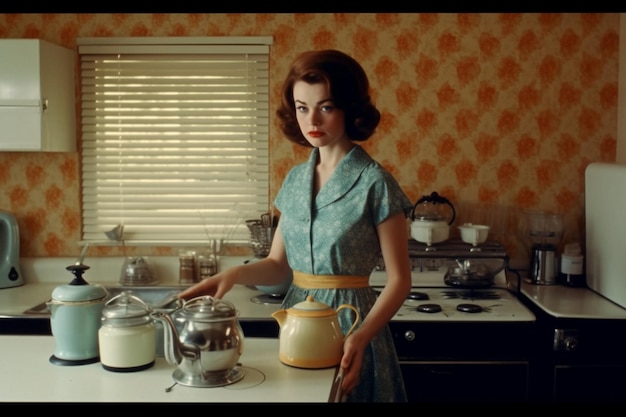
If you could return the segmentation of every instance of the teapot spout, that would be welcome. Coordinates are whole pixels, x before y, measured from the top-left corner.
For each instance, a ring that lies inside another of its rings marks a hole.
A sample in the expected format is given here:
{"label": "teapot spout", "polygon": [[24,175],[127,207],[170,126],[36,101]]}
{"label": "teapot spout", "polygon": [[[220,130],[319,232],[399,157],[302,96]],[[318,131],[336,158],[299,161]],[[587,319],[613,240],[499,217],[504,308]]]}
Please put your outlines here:
{"label": "teapot spout", "polygon": [[283,309],[281,309],[272,313],[272,317],[276,320],[280,328],[281,327],[282,327],[285,322],[287,315],[287,310]]}
{"label": "teapot spout", "polygon": [[180,364],[183,358],[181,351],[181,345],[176,327],[171,317],[166,313],[159,311],[155,311],[150,315],[155,319],[161,322],[163,326],[164,346],[164,355],[166,360],[169,364],[176,365]]}

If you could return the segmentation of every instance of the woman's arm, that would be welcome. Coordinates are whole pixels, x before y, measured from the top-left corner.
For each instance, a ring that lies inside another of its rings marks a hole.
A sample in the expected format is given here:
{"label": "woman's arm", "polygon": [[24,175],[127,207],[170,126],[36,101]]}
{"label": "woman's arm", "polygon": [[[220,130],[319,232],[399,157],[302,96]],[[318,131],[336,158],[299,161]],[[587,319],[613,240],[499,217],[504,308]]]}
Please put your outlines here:
{"label": "woman's arm", "polygon": [[376,302],[358,330],[362,338],[366,339],[368,343],[389,321],[403,304],[411,289],[411,274],[408,250],[408,237],[406,219],[403,213],[398,213],[381,223],[377,228],[383,258],[387,275],[387,283],[378,297]]}
{"label": "woman's arm", "polygon": [[344,382],[342,386],[347,393],[357,385],[364,350],[369,343],[388,323],[405,301],[411,289],[411,275],[408,251],[408,234],[405,213],[399,213],[383,221],[377,228],[383,258],[388,279],[386,285],[379,295],[374,305],[358,329],[348,336],[344,344],[344,355],[341,362],[341,366],[344,370]]}
{"label": "woman's arm", "polygon": [[273,285],[281,283],[284,278],[291,272],[287,261],[285,248],[279,223],[275,232],[270,250],[268,256],[257,261],[233,267],[218,273],[211,277],[205,279],[181,292],[178,297],[182,299],[188,299],[203,295],[212,295],[220,300],[235,284],[248,285]]}

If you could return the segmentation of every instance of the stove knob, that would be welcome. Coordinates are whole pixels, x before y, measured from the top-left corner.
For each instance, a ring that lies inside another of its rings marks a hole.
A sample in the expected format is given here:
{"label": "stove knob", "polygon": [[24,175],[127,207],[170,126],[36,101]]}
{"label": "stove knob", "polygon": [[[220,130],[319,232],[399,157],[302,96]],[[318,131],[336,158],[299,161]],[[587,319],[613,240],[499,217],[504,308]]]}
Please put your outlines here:
{"label": "stove knob", "polygon": [[405,332],[404,336],[407,341],[413,341],[416,337],[415,333],[411,330],[409,330]]}

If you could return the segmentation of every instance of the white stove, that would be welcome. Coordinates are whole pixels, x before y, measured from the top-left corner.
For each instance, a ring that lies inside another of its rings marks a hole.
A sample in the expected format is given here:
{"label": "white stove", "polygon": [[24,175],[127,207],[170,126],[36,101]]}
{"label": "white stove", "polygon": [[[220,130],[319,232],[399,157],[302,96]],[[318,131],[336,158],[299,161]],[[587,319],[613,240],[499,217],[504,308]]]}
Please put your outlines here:
{"label": "white stove", "polygon": [[[429,258],[428,254],[419,252],[414,242],[410,248],[411,252],[412,272],[412,290],[402,306],[391,321],[473,322],[532,322],[536,320],[535,316],[507,287],[506,273],[504,269],[495,275],[493,285],[488,287],[474,288],[463,288],[446,285],[444,281],[445,274],[451,266],[456,265],[456,259],[463,257],[463,253],[454,252],[451,258]],[[377,268],[370,276],[370,285],[375,288],[380,289],[385,285],[387,277],[383,268]],[[496,253],[484,251],[487,258]],[[471,257],[475,258],[480,257],[479,253],[472,253]],[[439,254],[447,253],[441,250]]]}
{"label": "white stove", "polygon": [[[516,293],[508,288],[506,267],[508,260],[504,247],[496,242],[486,242],[473,251],[471,245],[453,241],[435,245],[429,250],[415,241],[409,240],[409,253],[412,265],[412,290],[405,302],[388,324],[401,367],[409,401],[421,403],[436,402],[472,402],[487,403],[495,398],[505,402],[522,402],[528,398],[528,375],[533,336],[537,325],[535,316],[517,297]],[[446,272],[461,261],[478,258],[484,263],[501,261],[502,270],[493,276],[493,281],[464,287],[448,285],[445,280]],[[376,289],[382,289],[388,279],[383,264],[370,274],[370,284]],[[418,306],[432,304],[427,311],[418,311]]]}

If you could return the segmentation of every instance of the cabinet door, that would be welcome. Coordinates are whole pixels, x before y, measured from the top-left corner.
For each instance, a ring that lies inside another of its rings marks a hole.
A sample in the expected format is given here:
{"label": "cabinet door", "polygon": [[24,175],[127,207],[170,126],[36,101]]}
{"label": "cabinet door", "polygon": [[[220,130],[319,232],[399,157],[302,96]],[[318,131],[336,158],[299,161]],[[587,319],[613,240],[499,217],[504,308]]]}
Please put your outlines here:
{"label": "cabinet door", "polygon": [[623,403],[626,390],[626,379],[623,378],[626,371],[626,366],[618,365],[595,366],[587,365],[579,365],[565,366],[559,365],[555,367],[554,398],[555,402],[582,402],[586,403],[603,402],[601,403],[614,402]]}
{"label": "cabinet door", "polygon": [[39,100],[41,97],[40,49],[41,41],[34,39],[0,39],[0,81],[0,100]]}
{"label": "cabinet door", "polygon": [[524,402],[528,401],[528,365],[524,363],[478,363],[422,364],[401,364],[404,379],[409,402],[434,402],[449,403],[454,402],[473,403]]}
{"label": "cabinet door", "polygon": [[2,136],[2,149],[9,151],[20,151],[39,150],[41,146],[42,126],[42,112],[40,107],[12,106],[0,106],[0,125],[3,131]]}
{"label": "cabinet door", "polygon": [[74,51],[42,40],[28,39],[0,39],[0,106],[0,151],[33,151],[74,152],[76,148],[76,125]]}

